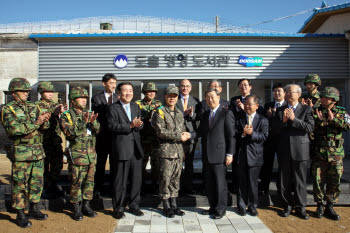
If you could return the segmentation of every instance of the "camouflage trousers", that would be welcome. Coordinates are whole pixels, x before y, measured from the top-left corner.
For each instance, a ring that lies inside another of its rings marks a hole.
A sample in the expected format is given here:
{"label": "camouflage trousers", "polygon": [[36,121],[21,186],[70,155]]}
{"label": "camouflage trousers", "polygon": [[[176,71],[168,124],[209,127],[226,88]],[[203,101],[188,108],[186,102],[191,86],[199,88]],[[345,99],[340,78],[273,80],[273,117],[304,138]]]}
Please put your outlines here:
{"label": "camouflage trousers", "polygon": [[151,168],[151,177],[153,184],[156,184],[159,177],[159,158],[156,154],[155,150],[155,145],[151,144],[143,144],[144,153],[143,164],[143,175],[144,179],[142,180],[146,180],[146,166],[149,160],[150,160]]}
{"label": "camouflage trousers", "polygon": [[49,147],[44,145],[44,149],[46,157],[45,156],[44,162],[45,166],[44,177],[45,185],[47,185],[51,182],[56,182],[58,179],[61,171],[63,167],[63,152],[62,147],[61,145],[51,146]]}
{"label": "camouflage trousers", "polygon": [[[336,203],[338,197],[340,193],[340,180],[343,173],[343,165],[342,161],[340,161],[333,163],[327,161],[321,160],[313,160],[311,166],[311,171],[313,182],[313,193],[315,202],[319,203],[325,201],[333,203]],[[324,190],[326,185],[326,191]]]}
{"label": "camouflage trousers", "polygon": [[179,190],[180,186],[180,179],[182,168],[182,159],[176,158],[159,158],[160,176],[159,175],[160,180],[159,187],[159,194],[162,199],[168,199],[172,197],[178,197]]}
{"label": "camouflage trousers", "polygon": [[93,196],[94,182],[95,167],[95,163],[92,163],[88,165],[73,165],[72,168],[72,182],[70,194],[71,198],[71,203],[77,203],[83,200],[92,200]]}
{"label": "camouflage trousers", "polygon": [[13,162],[12,165],[12,173],[13,171],[12,180],[13,184],[12,193],[12,204],[13,208],[18,209],[24,209],[26,206],[26,201],[33,203],[39,203],[41,196],[43,188],[43,179],[44,163],[42,159],[37,161],[33,161]]}

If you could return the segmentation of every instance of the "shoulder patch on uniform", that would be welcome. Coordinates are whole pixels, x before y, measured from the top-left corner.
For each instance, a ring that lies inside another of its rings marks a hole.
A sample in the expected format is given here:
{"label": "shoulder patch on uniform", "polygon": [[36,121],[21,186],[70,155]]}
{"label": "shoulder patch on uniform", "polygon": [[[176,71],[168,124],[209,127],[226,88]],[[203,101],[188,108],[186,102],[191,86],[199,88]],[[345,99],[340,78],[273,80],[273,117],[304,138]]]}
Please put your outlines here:
{"label": "shoulder patch on uniform", "polygon": [[165,119],[164,110],[163,112],[162,107],[158,107],[160,108],[157,108],[157,111],[159,115],[162,119]]}
{"label": "shoulder patch on uniform", "polygon": [[65,114],[67,118],[70,125],[74,125],[73,124],[70,112],[69,111],[68,109],[67,111],[63,112],[64,116]]}

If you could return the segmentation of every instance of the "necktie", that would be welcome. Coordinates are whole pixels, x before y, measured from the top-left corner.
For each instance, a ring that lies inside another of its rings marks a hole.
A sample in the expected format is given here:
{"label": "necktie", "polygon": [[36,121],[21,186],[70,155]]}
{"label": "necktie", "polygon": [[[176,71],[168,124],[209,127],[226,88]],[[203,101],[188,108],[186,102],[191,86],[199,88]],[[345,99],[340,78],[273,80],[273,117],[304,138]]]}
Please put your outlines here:
{"label": "necktie", "polygon": [[188,101],[186,97],[184,97],[184,101],[183,106],[184,111],[188,110],[187,109],[188,102],[187,104]]}
{"label": "necktie", "polygon": [[248,115],[248,125],[251,126],[252,125],[253,117],[252,115]]}
{"label": "necktie", "polygon": [[110,97],[109,95],[107,103],[108,105],[112,104],[112,98],[113,94],[110,94]]}
{"label": "necktie", "polygon": [[130,110],[129,105],[125,105],[126,112],[129,119],[130,122],[131,120],[131,114]]}
{"label": "necktie", "polygon": [[214,111],[211,111],[209,118],[209,127],[211,127],[214,119]]}
{"label": "necktie", "polygon": [[275,105],[275,108],[279,108],[280,107],[280,103],[278,101]]}

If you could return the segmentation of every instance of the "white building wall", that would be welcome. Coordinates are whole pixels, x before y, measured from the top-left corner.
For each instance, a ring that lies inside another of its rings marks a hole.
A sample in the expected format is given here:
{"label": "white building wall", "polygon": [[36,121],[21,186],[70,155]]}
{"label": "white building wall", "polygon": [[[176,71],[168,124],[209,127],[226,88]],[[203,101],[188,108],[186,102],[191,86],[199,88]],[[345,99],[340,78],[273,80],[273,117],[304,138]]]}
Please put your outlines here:
{"label": "white building wall", "polygon": [[345,14],[334,15],[329,17],[318,29],[315,33],[319,34],[326,33],[339,34],[343,34],[347,31],[350,30],[350,13],[343,13]]}

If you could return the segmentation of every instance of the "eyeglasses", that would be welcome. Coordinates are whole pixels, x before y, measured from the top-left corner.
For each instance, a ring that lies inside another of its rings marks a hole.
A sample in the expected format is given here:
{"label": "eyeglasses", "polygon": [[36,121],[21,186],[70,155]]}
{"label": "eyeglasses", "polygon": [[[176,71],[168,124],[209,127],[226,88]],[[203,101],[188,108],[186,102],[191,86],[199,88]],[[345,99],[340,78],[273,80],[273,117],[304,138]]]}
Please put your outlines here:
{"label": "eyeglasses", "polygon": [[190,88],[192,86],[190,85],[181,85],[182,88]]}

